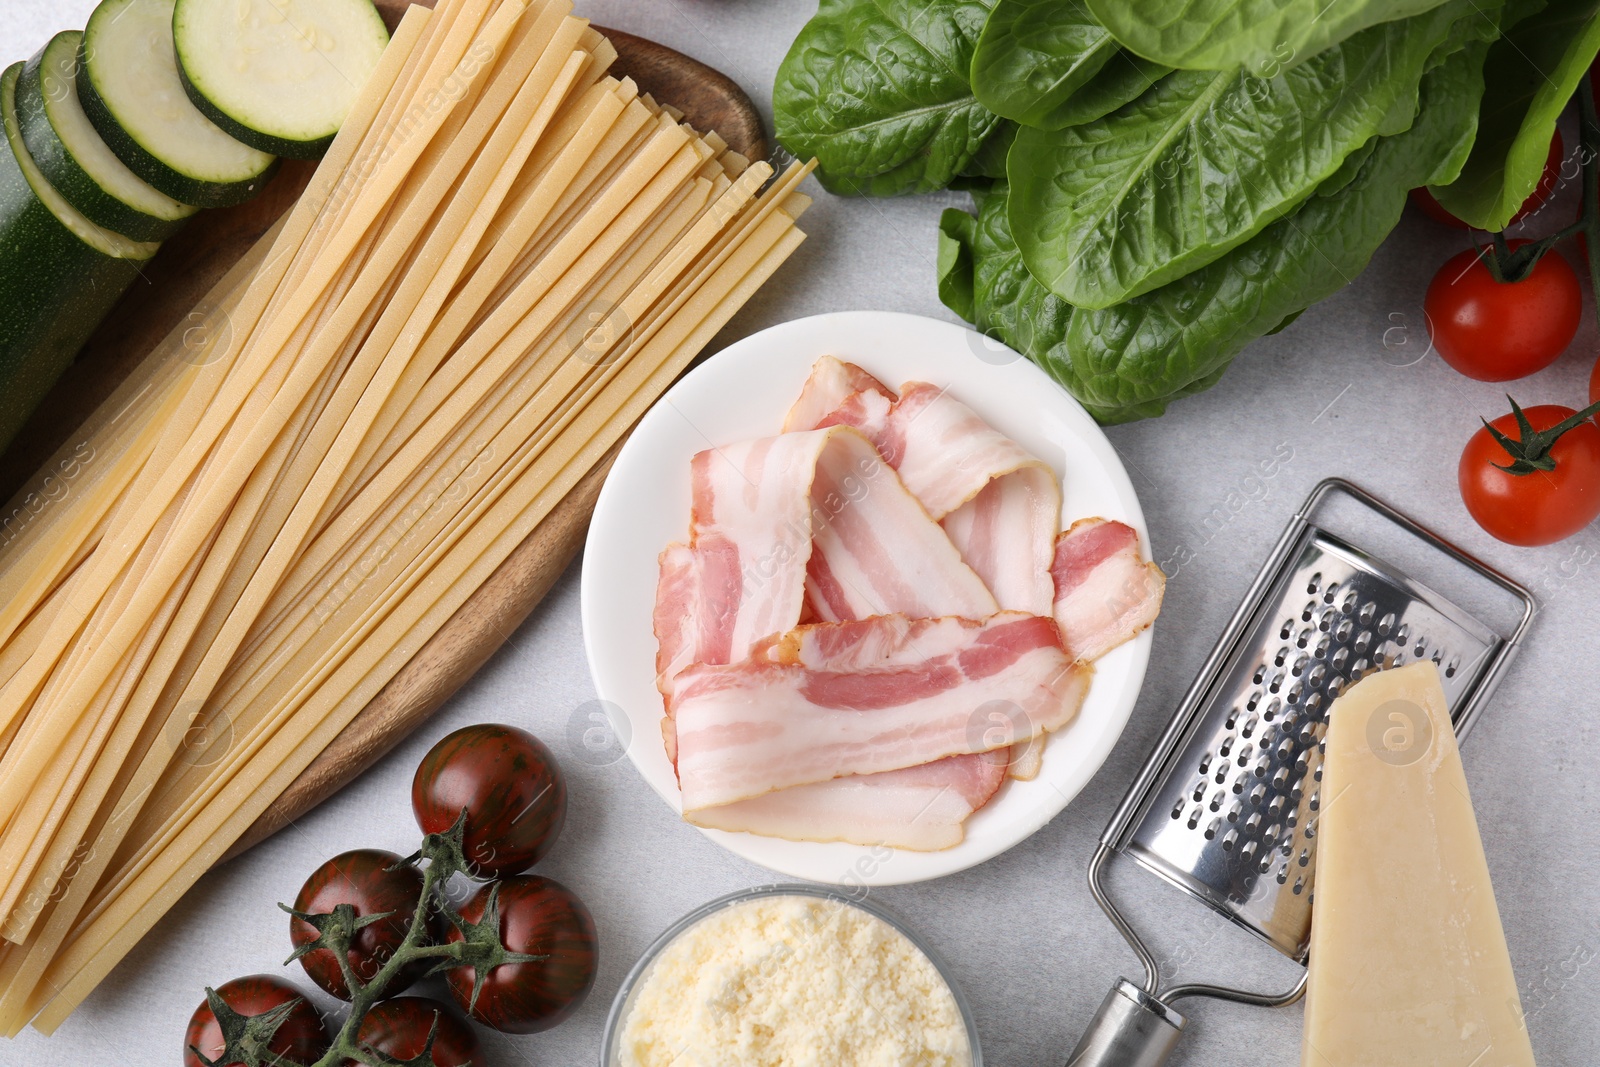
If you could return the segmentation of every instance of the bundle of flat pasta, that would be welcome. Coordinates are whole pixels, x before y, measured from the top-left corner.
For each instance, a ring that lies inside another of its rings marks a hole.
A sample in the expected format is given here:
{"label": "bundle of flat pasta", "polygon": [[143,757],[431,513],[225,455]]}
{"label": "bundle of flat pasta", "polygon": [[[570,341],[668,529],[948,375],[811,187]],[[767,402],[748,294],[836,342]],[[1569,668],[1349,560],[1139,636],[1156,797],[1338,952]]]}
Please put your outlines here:
{"label": "bundle of flat pasta", "polygon": [[434,12],[412,7],[301,200],[201,305],[201,314],[167,339],[23,492],[33,500],[73,465],[72,487],[0,540],[0,1029],[53,1031],[192,883],[214,863],[618,440],[799,242],[802,166],[776,178],[606,71],[614,52],[563,0],[445,0]]}

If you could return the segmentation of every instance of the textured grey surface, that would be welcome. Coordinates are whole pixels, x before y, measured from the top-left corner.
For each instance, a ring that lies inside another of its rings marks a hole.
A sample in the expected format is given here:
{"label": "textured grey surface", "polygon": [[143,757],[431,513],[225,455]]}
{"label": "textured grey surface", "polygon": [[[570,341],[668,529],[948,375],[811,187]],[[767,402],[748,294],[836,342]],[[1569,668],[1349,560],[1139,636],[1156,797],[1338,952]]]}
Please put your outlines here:
{"label": "textured grey surface", "polygon": [[[926,884],[873,891],[925,934],[952,962],[979,1018],[987,1061],[1000,1067],[1060,1065],[1113,979],[1136,963],[1090,899],[1083,876],[1095,839],[1289,514],[1314,482],[1333,472],[1352,477],[1538,589],[1545,603],[1525,653],[1465,747],[1465,760],[1537,1056],[1545,1066],[1600,1064],[1600,1040],[1590,1018],[1600,997],[1600,794],[1594,779],[1600,731],[1600,528],[1546,550],[1511,550],[1480,533],[1465,513],[1455,487],[1456,457],[1480,416],[1500,413],[1504,389],[1463,380],[1427,351],[1420,301],[1433,270],[1466,239],[1410,212],[1364,276],[1279,335],[1253,346],[1214,391],[1179,403],[1166,418],[1111,431],[1144,502],[1157,558],[1174,570],[1143,696],[1122,741],[1092,784],[1056,820],[1014,850],[972,871]],[[590,1065],[612,993],[647,942],[679,915],[712,896],[772,879],[680,823],[624,761],[598,767],[582,761],[567,736],[594,696],[581,648],[576,567],[499,655],[435,720],[332,802],[244,858],[207,876],[50,1041],[31,1034],[0,1046],[3,1067],[98,1062],[176,1064],[184,1025],[205,984],[278,968],[288,951],[285,920],[272,903],[292,898],[306,874],[328,855],[363,845],[408,851],[415,841],[407,794],[413,766],[434,740],[462,724],[495,719],[532,728],[567,758],[572,812],[562,840],[542,870],[573,887],[593,909],[602,934],[602,965],[595,993],[573,1020],[545,1036],[486,1038],[495,1064]],[[875,307],[952,318],[937,301],[933,281],[936,218],[958,195],[884,202],[842,201],[821,193],[803,224],[811,239],[730,326],[719,344],[782,320],[825,311]],[[582,0],[580,13],[674,46],[735,76],[770,116],[771,79],[788,43],[814,8],[807,0]],[[1167,964],[1183,974],[1288,986],[1296,969],[1141,871],[1120,867],[1112,882]],[[1190,1029],[1178,1064],[1277,1067],[1298,1061],[1300,1014],[1189,1000]],[[82,0],[0,0],[4,62],[26,56],[60,28],[81,25],[92,5]],[[1592,308],[1570,353],[1555,367],[1512,388],[1521,402],[1579,404],[1597,348]]]}

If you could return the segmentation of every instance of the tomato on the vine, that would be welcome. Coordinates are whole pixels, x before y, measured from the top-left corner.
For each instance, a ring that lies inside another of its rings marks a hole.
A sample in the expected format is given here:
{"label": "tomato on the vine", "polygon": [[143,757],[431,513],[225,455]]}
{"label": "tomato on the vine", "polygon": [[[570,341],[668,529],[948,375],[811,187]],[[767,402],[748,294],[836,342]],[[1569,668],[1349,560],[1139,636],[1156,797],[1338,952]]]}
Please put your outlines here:
{"label": "tomato on the vine", "polygon": [[[484,1067],[487,1061],[483,1057],[480,1043],[472,1028],[442,1004],[429,998],[411,996],[384,1001],[372,1007],[359,1026],[356,1038],[357,1045],[383,1053],[396,1060],[407,1061],[419,1056],[427,1045],[427,1039],[437,1017],[437,1029],[431,1055],[436,1067]],[[347,1067],[356,1067],[354,1061],[347,1061]]]}
{"label": "tomato on the vine", "polygon": [[[559,883],[539,876],[519,876],[499,882],[500,943],[509,951],[545,956],[543,960],[499,965],[487,974],[475,1006],[471,1005],[477,971],[468,964],[446,971],[446,979],[456,1003],[482,1023],[509,1033],[533,1033],[547,1030],[564,1020],[580,1005],[593,985],[598,961],[597,936],[591,915],[579,899]],[[459,911],[468,923],[482,922],[493,883],[481,887]],[[453,927],[446,936],[450,942],[462,940],[460,932]]]}
{"label": "tomato on the vine", "polygon": [[465,809],[467,817],[463,851],[475,877],[491,878],[523,872],[549,852],[564,823],[567,801],[565,780],[553,753],[533,735],[514,727],[480,723],[455,731],[438,742],[424,757],[413,779],[412,800],[416,820],[425,833],[442,833],[450,830]]}
{"label": "tomato on the vine", "polygon": [[[319,1012],[292,984],[270,975],[253,975],[229,981],[215,990],[226,1006],[244,1017],[262,1015],[291,1002],[299,1001],[274,1033],[268,1045],[271,1052],[287,1061],[309,1065],[322,1058],[331,1044]],[[208,1000],[201,1002],[192,1015],[185,1036],[183,1058],[185,1067],[204,1067],[195,1049],[211,1061],[218,1061],[226,1049],[222,1031]],[[229,1059],[225,1064],[238,1064],[239,1060]]]}
{"label": "tomato on the vine", "polygon": [[[1542,208],[1556,190],[1564,157],[1564,142],[1558,129],[1552,138],[1544,167],[1536,187],[1506,225],[1513,225]],[[1414,205],[1435,221],[1456,229],[1467,230],[1472,228],[1445,208],[1425,186],[1411,190],[1410,199]]]}
{"label": "tomato on the vine", "polygon": [[[1452,257],[1439,269],[1428,287],[1424,303],[1432,342],[1444,360],[1461,374],[1482,381],[1506,381],[1524,377],[1551,365],[1566,349],[1577,332],[1582,310],[1581,289],[1575,272],[1563,257],[1552,251],[1543,255],[1524,280],[1513,282],[1498,282],[1475,248]],[[1513,250],[1529,242],[1508,242]]]}
{"label": "tomato on the vine", "polygon": [[[319,866],[306,881],[295,900],[294,910],[310,914],[329,914],[339,903],[351,904],[357,917],[389,913],[389,917],[357,930],[347,956],[353,972],[361,982],[370,982],[405,940],[422,895],[423,875],[416,867],[401,864],[400,856],[378,849],[359,849],[340,854]],[[344,1001],[352,998],[334,953],[319,948],[299,958],[307,975],[321,988]],[[298,917],[290,917],[290,936],[296,949],[314,942],[319,935],[314,927]],[[427,965],[420,962],[398,973],[387,989],[398,993],[420,977]]]}
{"label": "tomato on the vine", "polygon": [[[1473,435],[1462,454],[1458,471],[1459,485],[1467,510],[1483,529],[1501,541],[1520,546],[1542,546],[1570,537],[1600,517],[1600,427],[1591,419],[1582,419],[1547,446],[1545,459],[1551,467],[1518,474],[1500,468],[1515,466],[1518,458],[1492,434],[1490,427],[1515,443],[1525,441],[1529,435],[1519,426],[1515,411],[1494,420]],[[1543,405],[1522,410],[1536,438],[1572,419],[1577,413],[1563,405]]]}

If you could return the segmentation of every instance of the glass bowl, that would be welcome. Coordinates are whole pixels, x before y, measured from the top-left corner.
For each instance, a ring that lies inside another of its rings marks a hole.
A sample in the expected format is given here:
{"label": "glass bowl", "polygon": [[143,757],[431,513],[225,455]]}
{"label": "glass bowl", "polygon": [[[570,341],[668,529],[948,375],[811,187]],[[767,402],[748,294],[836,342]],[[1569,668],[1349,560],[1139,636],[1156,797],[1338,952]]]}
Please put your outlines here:
{"label": "glass bowl", "polygon": [[899,932],[930,961],[950,990],[966,1030],[971,1054],[971,1067],[982,1067],[982,1057],[976,1024],[969,1004],[944,959],[897,915],[870,900],[857,898],[857,891],[812,884],[771,884],[738,891],[712,900],[694,909],[673,924],[652,943],[633,967],[619,988],[608,1015],[600,1055],[600,1067],[619,1067],[620,1038],[642,979],[667,946],[692,927],[715,912],[730,906],[765,897],[803,896],[834,901],[860,910],[887,923]]}

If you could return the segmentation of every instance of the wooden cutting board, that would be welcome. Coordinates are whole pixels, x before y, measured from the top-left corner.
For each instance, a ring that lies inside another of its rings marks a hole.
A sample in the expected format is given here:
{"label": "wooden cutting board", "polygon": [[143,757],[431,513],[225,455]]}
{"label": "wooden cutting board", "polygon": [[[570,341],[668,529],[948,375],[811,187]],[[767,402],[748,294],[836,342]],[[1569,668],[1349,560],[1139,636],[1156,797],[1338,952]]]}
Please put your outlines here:
{"label": "wooden cutting board", "polygon": [[[430,716],[509,638],[572,561],[583,539],[614,449],[552,512],[240,840],[225,860],[272,835],[356,777]],[[315,165],[287,160],[261,195],[245,205],[203,212],[167,243],[93,336],[74,363],[0,459],[0,501],[8,499],[114,389],[161,338],[165,337],[295,200],[308,182]],[[662,45],[624,32],[604,29],[619,53],[610,73],[633,78],[643,91],[684,111],[686,121],[702,131],[717,131],[733,149],[754,160],[768,154],[760,117],[748,95],[726,75]],[[376,0],[392,30],[405,8],[404,0]]]}

